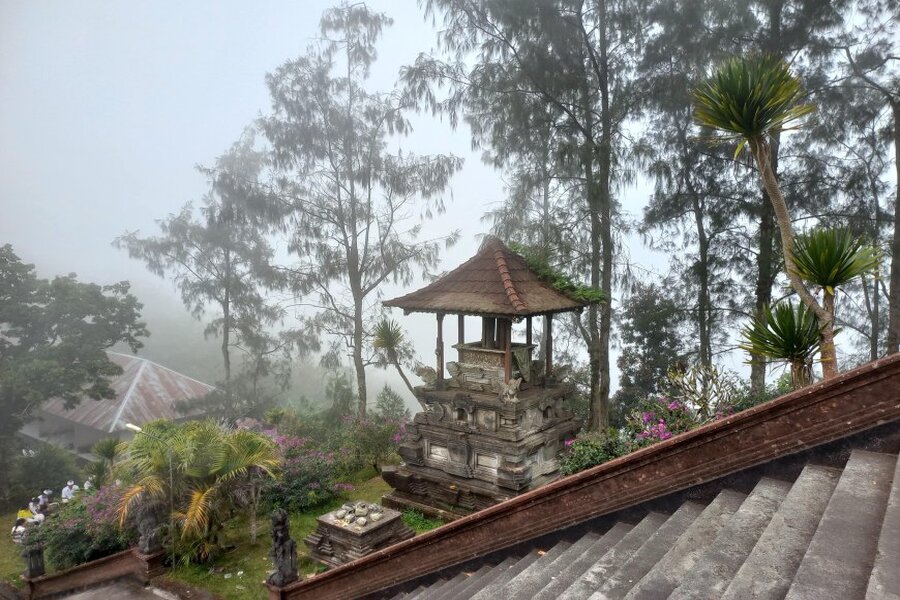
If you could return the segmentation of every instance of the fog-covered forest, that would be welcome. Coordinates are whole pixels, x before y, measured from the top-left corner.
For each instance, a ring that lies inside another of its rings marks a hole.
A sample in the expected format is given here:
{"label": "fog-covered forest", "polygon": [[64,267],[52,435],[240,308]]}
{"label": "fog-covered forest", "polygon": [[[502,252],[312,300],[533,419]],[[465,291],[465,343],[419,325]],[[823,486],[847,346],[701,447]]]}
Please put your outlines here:
{"label": "fog-covered forest", "polygon": [[[100,283],[133,278],[151,335],[141,351],[149,358],[216,384],[234,417],[304,400],[329,407],[328,382],[349,386],[354,401],[341,409],[363,415],[386,381],[406,393],[403,377],[433,360],[430,322],[389,313],[380,300],[422,285],[474,253],[484,235],[495,234],[559,275],[604,297],[560,325],[561,362],[581,391],[588,428],[603,429],[642,397],[658,392],[672,369],[713,369],[713,376],[739,378],[751,396],[821,378],[897,350],[900,343],[900,268],[894,268],[898,128],[900,96],[897,19],[896,1],[535,0],[427,0],[416,5],[344,3],[314,15],[307,6],[308,34],[291,42],[297,49],[256,74],[255,114],[228,125],[229,137],[212,153],[180,158],[193,187],[155,182],[152,197],[131,212],[126,189],[99,220],[113,246],[83,265],[79,253],[55,246],[51,231],[25,233],[39,207],[27,196],[26,172],[6,172],[4,234],[23,263],[35,263],[40,277],[74,271]],[[723,129],[703,109],[701,91],[715,71],[735,56],[783,70],[786,115],[746,135],[735,133],[736,111]],[[765,347],[765,317],[812,321],[814,347],[798,358]],[[813,255],[825,245],[851,259],[846,279],[805,276],[783,245],[788,233]],[[22,59],[45,60],[19,36],[12,36],[2,72],[21,78]],[[64,191],[56,201],[89,214],[91,198]],[[34,22],[22,7],[7,7],[6,28]],[[82,225],[60,236],[104,237]],[[77,92],[100,98],[113,80]],[[106,179],[105,166],[96,163],[90,181]],[[17,136],[6,136],[4,156],[14,151]],[[168,92],[162,87],[146,91],[160,103]],[[192,57],[164,55],[158,61],[190,61]],[[5,106],[23,101],[7,90]],[[97,130],[86,137],[102,139],[112,132]],[[380,68],[386,53],[392,68]]]}

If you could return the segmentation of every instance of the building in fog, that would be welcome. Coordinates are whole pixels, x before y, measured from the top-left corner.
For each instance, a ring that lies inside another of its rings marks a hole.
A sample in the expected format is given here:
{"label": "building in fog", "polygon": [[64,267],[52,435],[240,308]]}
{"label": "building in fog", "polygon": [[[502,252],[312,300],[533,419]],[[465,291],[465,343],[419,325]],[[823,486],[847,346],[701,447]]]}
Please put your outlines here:
{"label": "building in fog", "polygon": [[216,388],[212,386],[141,357],[108,351],[109,358],[123,368],[123,373],[110,382],[116,393],[116,398],[101,400],[85,399],[74,408],[66,409],[63,399],[52,399],[42,405],[35,419],[24,426],[20,433],[26,437],[60,446],[86,459],[91,459],[90,449],[98,440],[110,437],[130,440],[132,433],[124,427],[127,422],[141,425],[156,420],[185,421],[203,416],[203,409],[190,410],[191,402],[204,397]]}

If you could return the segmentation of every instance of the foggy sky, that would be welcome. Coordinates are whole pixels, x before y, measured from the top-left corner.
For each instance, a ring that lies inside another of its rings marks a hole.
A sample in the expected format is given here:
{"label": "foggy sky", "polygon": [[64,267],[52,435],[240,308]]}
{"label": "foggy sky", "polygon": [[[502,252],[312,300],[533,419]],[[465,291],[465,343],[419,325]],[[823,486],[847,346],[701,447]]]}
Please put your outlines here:
{"label": "foggy sky", "polygon": [[[129,279],[141,299],[170,298],[173,305],[181,303],[171,283],[154,276],[109,243],[127,230],[156,235],[155,221],[177,211],[187,200],[199,203],[206,190],[206,179],[193,168],[196,164],[211,165],[270,104],[263,77],[288,59],[300,55],[318,31],[319,16],[331,1],[136,1],[0,0],[0,243],[11,243],[23,261],[36,264],[41,277],[76,271],[82,280],[103,283]],[[473,254],[489,225],[479,220],[489,205],[503,199],[502,174],[482,164],[479,152],[471,151],[469,132],[464,126],[457,131],[427,115],[413,118],[415,132],[401,143],[404,150],[419,154],[451,153],[465,158],[465,166],[454,179],[447,214],[426,228],[426,235],[460,228],[462,241],[443,255],[442,270],[452,268]],[[372,69],[371,88],[390,90],[400,67],[435,45],[435,31],[414,1],[368,2],[396,20],[381,39],[379,60]],[[394,316],[411,331],[421,361],[431,364],[434,339],[433,315],[403,317]],[[649,193],[647,184],[621,191],[620,201],[627,212],[638,217]],[[628,251],[636,262],[659,262],[634,241]],[[387,289],[386,296],[407,291]]]}

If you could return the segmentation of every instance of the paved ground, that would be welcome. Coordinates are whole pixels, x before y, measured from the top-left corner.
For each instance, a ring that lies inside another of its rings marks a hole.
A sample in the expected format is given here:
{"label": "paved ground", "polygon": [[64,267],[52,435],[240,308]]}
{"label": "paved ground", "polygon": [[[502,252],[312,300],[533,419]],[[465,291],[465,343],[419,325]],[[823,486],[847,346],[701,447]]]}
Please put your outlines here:
{"label": "paved ground", "polygon": [[149,588],[145,588],[136,583],[132,582],[123,581],[84,591],[75,595],[66,597],[66,600],[153,600],[171,599],[175,597],[165,592],[158,591],[154,592]]}

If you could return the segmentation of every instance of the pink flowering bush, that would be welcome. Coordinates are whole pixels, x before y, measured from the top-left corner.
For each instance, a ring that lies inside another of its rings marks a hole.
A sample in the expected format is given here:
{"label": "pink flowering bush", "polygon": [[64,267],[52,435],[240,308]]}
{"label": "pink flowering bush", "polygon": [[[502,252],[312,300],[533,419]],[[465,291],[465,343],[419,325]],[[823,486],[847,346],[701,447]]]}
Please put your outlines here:
{"label": "pink flowering bush", "polygon": [[624,428],[625,435],[634,442],[635,447],[642,447],[656,442],[665,440],[696,427],[702,423],[696,412],[687,407],[683,402],[663,396],[651,396],[626,418],[626,424]]}
{"label": "pink flowering bush", "polygon": [[338,482],[338,464],[335,452],[321,450],[307,438],[279,435],[273,431],[267,431],[278,444],[282,457],[281,480],[269,482],[263,492],[263,503],[270,507],[280,507],[293,511],[300,511],[329,501],[353,489],[352,485]]}
{"label": "pink flowering bush", "polygon": [[57,570],[67,569],[126,549],[137,541],[137,531],[128,523],[120,530],[117,520],[117,507],[122,494],[122,488],[113,486],[105,486],[92,493],[83,493],[74,500],[62,505],[59,511],[46,519],[43,524],[29,531],[27,544],[42,543],[44,547],[47,560]]}

